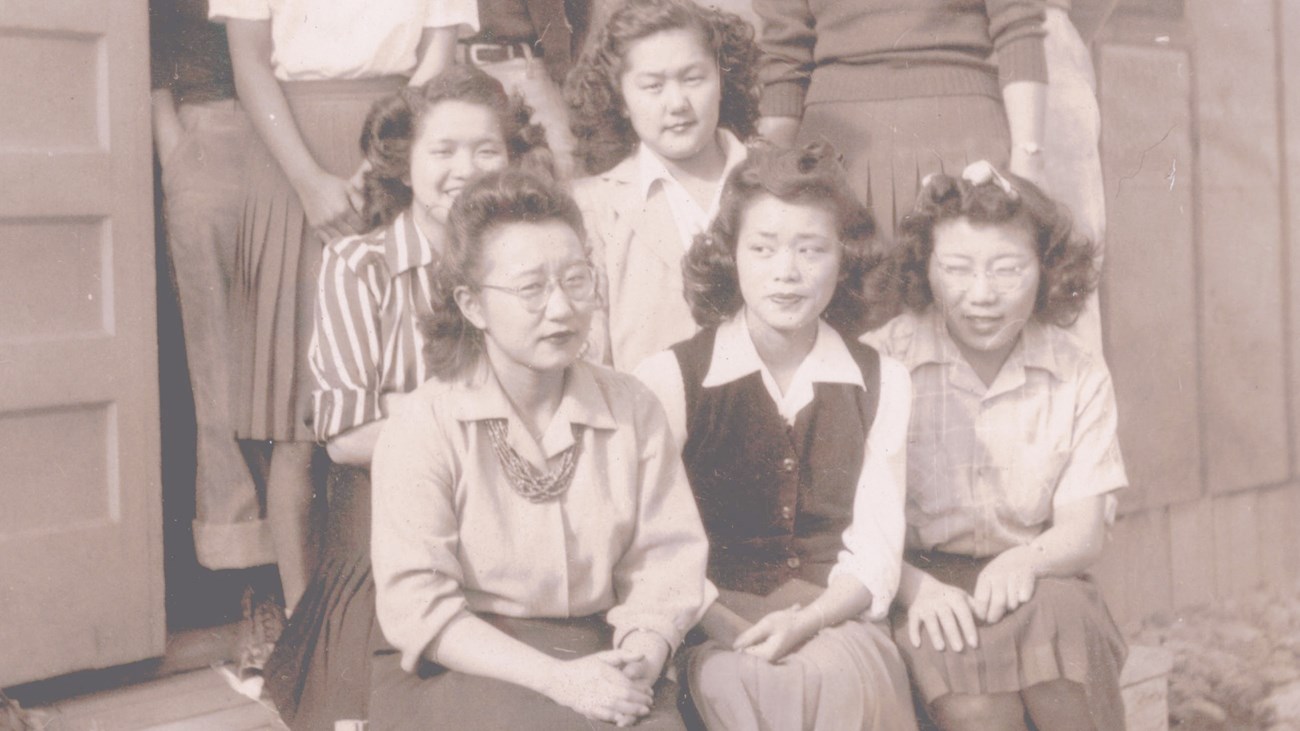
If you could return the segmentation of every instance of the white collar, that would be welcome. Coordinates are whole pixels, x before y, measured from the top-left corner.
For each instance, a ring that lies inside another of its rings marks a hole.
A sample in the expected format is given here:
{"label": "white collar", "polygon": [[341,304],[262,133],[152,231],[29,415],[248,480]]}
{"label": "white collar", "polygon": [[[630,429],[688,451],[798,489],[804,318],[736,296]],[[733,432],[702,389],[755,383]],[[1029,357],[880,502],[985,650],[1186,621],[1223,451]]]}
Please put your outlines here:
{"label": "white collar", "polygon": [[[637,184],[644,200],[648,200],[656,183],[681,185],[668,169],[663,160],[644,143],[640,143],[636,152]],[[710,217],[716,208],[723,184],[734,167],[744,161],[747,156],[747,151],[745,147],[732,132],[724,128],[718,127],[717,136],[724,154],[724,166],[722,178],[709,211]]]}
{"label": "white collar", "polygon": [[760,373],[765,387],[785,420],[792,425],[799,412],[813,400],[815,383],[836,383],[852,385],[865,389],[861,371],[840,334],[824,321],[819,320],[817,335],[813,347],[801,363],[783,395],[777,387],[774,379],[758,354],[750,336],[743,309],[736,316],[718,326],[709,370],[702,381],[702,387],[715,387],[729,383],[756,372]]}

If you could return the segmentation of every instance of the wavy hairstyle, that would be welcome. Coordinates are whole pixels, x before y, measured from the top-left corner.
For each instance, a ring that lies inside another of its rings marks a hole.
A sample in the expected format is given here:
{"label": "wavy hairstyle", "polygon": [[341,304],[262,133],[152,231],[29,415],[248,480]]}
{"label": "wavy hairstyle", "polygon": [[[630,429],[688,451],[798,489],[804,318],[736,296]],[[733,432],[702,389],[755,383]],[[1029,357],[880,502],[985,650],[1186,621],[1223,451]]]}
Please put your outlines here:
{"label": "wavy hairstyle", "polygon": [[475,66],[456,64],[419,87],[409,87],[376,102],[368,113],[361,136],[361,149],[370,166],[364,177],[364,206],[362,214],[366,226],[373,229],[387,224],[412,205],[413,193],[409,184],[411,149],[420,130],[423,119],[441,102],[454,100],[477,104],[490,109],[496,114],[511,164],[553,175],[553,161],[542,126],[531,121],[531,110],[518,94],[508,94],[500,82]]}
{"label": "wavy hairstyle", "polygon": [[929,264],[934,246],[934,230],[945,221],[964,218],[976,225],[1023,226],[1030,232],[1041,271],[1033,316],[1045,323],[1066,327],[1076,322],[1089,294],[1098,286],[1095,248],[1089,240],[1075,231],[1071,214],[1065,206],[1053,200],[1032,182],[1004,171],[998,171],[1009,184],[1010,193],[994,179],[976,184],[963,178],[941,175],[932,176],[923,187],[914,209],[899,225],[899,243],[894,256],[895,274],[902,303],[914,310],[923,310],[935,301],[929,278]]}
{"label": "wavy hairstyle", "polygon": [[830,211],[835,217],[841,254],[837,287],[822,317],[845,336],[856,336],[875,307],[868,294],[870,276],[882,258],[876,250],[874,218],[852,192],[837,152],[828,143],[818,142],[796,149],[762,147],[751,150],[748,158],[733,170],[723,189],[719,212],[708,232],[697,237],[683,261],[684,290],[694,318],[701,327],[714,326],[734,316],[744,304],[739,282],[736,259],[739,232],[750,205],[760,196],[769,195],[785,202],[816,206]]}
{"label": "wavy hairstyle", "polygon": [[633,43],[659,32],[681,29],[695,30],[716,59],[721,76],[721,95],[719,123],[743,141],[754,134],[758,117],[759,84],[757,78],[759,55],[752,26],[735,14],[700,5],[690,0],[626,0],[612,15],[587,48],[567,78],[564,95],[569,108],[570,126],[577,141],[575,156],[592,175],[605,171],[629,155],[639,140],[626,114],[626,106],[620,90],[626,52]]}
{"label": "wavy hairstyle", "polygon": [[560,221],[572,228],[581,240],[585,240],[585,229],[579,208],[566,189],[551,176],[514,168],[507,168],[478,177],[462,191],[453,204],[448,219],[449,236],[446,250],[434,279],[432,313],[421,322],[426,341],[424,355],[434,377],[447,380],[465,375],[481,358],[483,351],[483,333],[465,318],[455,299],[455,290],[460,287],[476,288],[480,281],[484,242],[492,231],[509,224]]}

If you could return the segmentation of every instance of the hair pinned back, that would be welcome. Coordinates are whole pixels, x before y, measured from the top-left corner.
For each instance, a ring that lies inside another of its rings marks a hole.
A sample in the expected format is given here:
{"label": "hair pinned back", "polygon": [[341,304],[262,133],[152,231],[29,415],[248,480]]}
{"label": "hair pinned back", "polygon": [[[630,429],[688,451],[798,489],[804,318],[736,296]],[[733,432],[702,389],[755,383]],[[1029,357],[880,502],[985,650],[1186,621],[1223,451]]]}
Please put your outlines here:
{"label": "hair pinned back", "polygon": [[722,83],[719,122],[743,141],[754,134],[758,117],[759,88],[757,70],[760,56],[752,26],[738,15],[685,0],[627,0],[612,13],[568,76],[565,87],[571,129],[577,142],[575,156],[591,175],[606,171],[632,152],[639,140],[626,114],[626,104],[620,90],[626,54],[632,44],[659,32],[682,29],[697,31],[718,64]]}
{"label": "hair pinned back", "polygon": [[850,338],[862,331],[872,314],[885,304],[868,295],[868,275],[875,271],[881,259],[875,247],[875,220],[854,195],[836,149],[826,143],[815,143],[796,149],[761,147],[751,150],[748,158],[733,170],[723,190],[720,209],[708,233],[698,237],[683,262],[685,293],[696,322],[702,326],[716,325],[735,315],[744,304],[735,262],[739,233],[750,204],[766,194],[785,202],[819,206],[834,214],[841,251],[839,275],[835,292],[822,318]]}
{"label": "hair pinned back", "polygon": [[1035,184],[1016,175],[999,171],[983,162],[993,174],[987,176],[975,163],[960,178],[941,174],[928,176],[919,193],[915,209],[899,225],[899,246],[895,254],[898,282],[904,304],[915,310],[926,309],[935,299],[929,283],[929,261],[933,253],[935,228],[945,221],[963,218],[976,225],[1021,226],[1031,234],[1041,273],[1034,314],[1042,322],[1067,327],[1077,319],[1090,293],[1096,289],[1098,278],[1095,263],[1095,248],[1086,238],[1076,233],[1069,210],[1049,197]]}
{"label": "hair pinned back", "polygon": [[553,160],[541,125],[532,122],[530,109],[518,94],[508,95],[500,82],[475,66],[458,64],[449,68],[420,87],[408,87],[374,104],[367,117],[361,137],[362,151],[370,166],[364,177],[364,220],[370,229],[384,225],[411,206],[413,193],[409,184],[411,150],[426,115],[441,102],[454,100],[480,105],[492,110],[496,115],[511,164],[554,177]]}
{"label": "hair pinned back", "polygon": [[453,204],[448,219],[449,237],[446,250],[434,280],[433,312],[422,324],[426,338],[425,355],[433,376],[447,380],[465,374],[481,357],[483,336],[464,316],[455,300],[455,290],[460,287],[476,287],[481,276],[483,245],[491,231],[511,224],[559,221],[572,228],[580,240],[585,240],[585,230],[579,208],[566,189],[551,176],[519,169],[508,168],[478,177],[462,191]]}

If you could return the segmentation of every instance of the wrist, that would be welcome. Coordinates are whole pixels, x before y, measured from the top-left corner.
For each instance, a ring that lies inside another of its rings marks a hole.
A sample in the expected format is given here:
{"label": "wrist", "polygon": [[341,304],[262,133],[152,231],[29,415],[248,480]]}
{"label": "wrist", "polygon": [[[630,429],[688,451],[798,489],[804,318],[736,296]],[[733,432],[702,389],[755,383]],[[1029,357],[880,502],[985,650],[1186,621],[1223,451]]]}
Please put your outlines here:
{"label": "wrist", "polygon": [[1035,578],[1041,578],[1047,573],[1046,569],[1047,563],[1046,549],[1041,545],[1034,541],[1016,548],[1020,552],[1023,560]]}

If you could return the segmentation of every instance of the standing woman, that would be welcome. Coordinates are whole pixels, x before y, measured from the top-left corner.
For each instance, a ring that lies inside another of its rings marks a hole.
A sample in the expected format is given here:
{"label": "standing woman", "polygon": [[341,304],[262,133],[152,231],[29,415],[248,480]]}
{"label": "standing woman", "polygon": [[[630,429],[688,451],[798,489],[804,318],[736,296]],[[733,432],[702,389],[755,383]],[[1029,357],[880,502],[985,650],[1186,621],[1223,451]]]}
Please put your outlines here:
{"label": "standing woman", "polygon": [[606,311],[598,318],[593,337],[597,357],[627,372],[644,358],[696,332],[682,289],[681,262],[695,236],[705,231],[716,212],[726,174],[746,156],[743,140],[752,135],[757,117],[756,72],[758,53],[751,26],[736,15],[702,7],[689,0],[628,0],[611,15],[569,77],[566,91],[579,162],[596,175],[575,182],[575,194],[587,221],[593,257],[604,279]]}
{"label": "standing woman", "polygon": [[957,173],[968,164],[984,158],[1035,181],[1043,178],[1044,113],[1047,76],[1043,46],[1044,0],[755,0],[755,8],[763,20],[762,111],[761,133],[779,144],[825,139],[843,152],[853,186],[872,210],[883,234],[891,240],[898,219],[910,210],[923,176],[939,172]]}
{"label": "standing woman", "polygon": [[478,26],[474,0],[392,0],[377,4],[363,0],[209,0],[209,17],[226,23],[237,93],[262,144],[250,149],[249,178],[237,251],[233,300],[234,342],[239,359],[235,370],[233,414],[237,438],[273,442],[267,486],[267,508],[288,614],[292,612],[304,589],[311,564],[309,517],[313,491],[310,473],[314,436],[307,422],[312,380],[306,358],[313,325],[316,279],[324,243],[361,230],[359,186],[350,183],[361,163],[357,140],[371,103],[413,81],[420,84],[450,64],[459,28]]}
{"label": "standing woman", "polygon": [[532,124],[521,99],[508,97],[499,82],[476,68],[456,65],[419,88],[409,88],[375,105],[366,121],[361,143],[369,166],[365,179],[365,223],[378,227],[366,235],[342,238],[325,247],[319,281],[316,325],[309,356],[315,380],[313,424],[332,461],[327,490],[328,520],[321,559],[266,668],[266,686],[282,718],[294,729],[331,729],[338,719],[366,719],[375,595],[369,560],[370,496],[369,467],[377,434],[396,405],[429,377],[420,322],[432,312],[434,275],[446,249],[446,216],[454,197],[474,176],[503,168],[509,163],[550,168],[541,127]]}
{"label": "standing woman", "polygon": [[873,220],[848,186],[833,150],[822,144],[800,150],[754,150],[729,178],[718,220],[689,254],[684,268],[687,290],[701,333],[645,361],[635,372],[660,397],[679,443],[711,545],[709,575],[722,594],[703,620],[711,640],[687,652],[688,679],[696,710],[711,731],[782,729],[916,731],[906,670],[883,622],[897,586],[903,548],[905,471],[910,390],[906,368],[840,332],[863,318],[864,276],[873,270]]}
{"label": "standing woman", "polygon": [[410,395],[383,430],[374,457],[373,555],[379,622],[390,644],[373,658],[372,729],[592,729],[600,722],[659,729],[681,729],[673,683],[659,681],[666,662],[711,598],[704,571],[709,548],[659,402],[634,378],[579,360],[598,301],[595,273],[584,247],[582,218],[574,201],[555,184],[511,169],[484,177],[462,192],[451,212],[451,240],[437,281],[435,313],[429,324],[431,370],[435,379]]}

